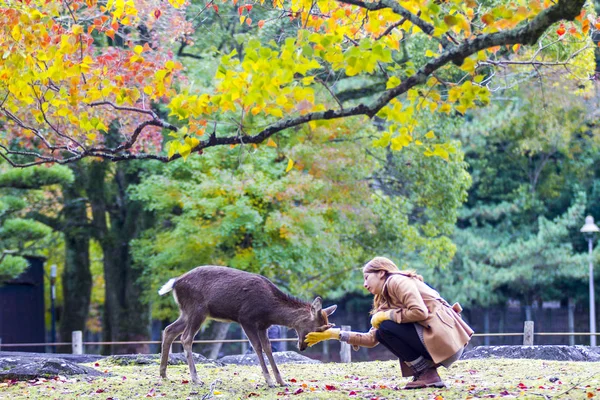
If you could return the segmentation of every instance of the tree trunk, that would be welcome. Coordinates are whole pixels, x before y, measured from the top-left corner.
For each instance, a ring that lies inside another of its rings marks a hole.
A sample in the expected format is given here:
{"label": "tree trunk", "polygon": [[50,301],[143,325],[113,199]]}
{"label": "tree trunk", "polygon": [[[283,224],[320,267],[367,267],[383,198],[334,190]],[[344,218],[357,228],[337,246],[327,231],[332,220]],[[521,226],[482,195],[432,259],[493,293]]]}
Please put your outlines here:
{"label": "tree trunk", "polygon": [[[96,182],[88,191],[91,200],[94,226],[103,251],[104,274],[106,287],[103,332],[104,341],[130,341],[149,340],[150,312],[149,305],[143,303],[142,298],[144,289],[139,281],[143,270],[133,267],[129,244],[147,225],[144,220],[144,214],[140,205],[131,201],[127,194],[127,189],[130,184],[137,183],[139,171],[131,165],[113,164],[106,162],[96,162],[91,167],[90,182]],[[131,345],[112,345],[103,349],[104,354],[148,353],[148,345],[133,344]],[[108,179],[111,166],[115,169],[109,184]]]}
{"label": "tree trunk", "polygon": [[[65,261],[64,270],[62,275],[63,305],[60,317],[60,341],[71,341],[71,332],[77,330],[85,331],[86,322],[88,315],[91,293],[92,282],[89,253],[90,233],[86,209],[85,190],[84,182],[87,181],[82,164],[71,164],[70,167],[74,170],[75,182],[63,188],[64,204],[64,223],[62,227],[65,241]],[[70,348],[57,348],[62,352],[70,352]]]}

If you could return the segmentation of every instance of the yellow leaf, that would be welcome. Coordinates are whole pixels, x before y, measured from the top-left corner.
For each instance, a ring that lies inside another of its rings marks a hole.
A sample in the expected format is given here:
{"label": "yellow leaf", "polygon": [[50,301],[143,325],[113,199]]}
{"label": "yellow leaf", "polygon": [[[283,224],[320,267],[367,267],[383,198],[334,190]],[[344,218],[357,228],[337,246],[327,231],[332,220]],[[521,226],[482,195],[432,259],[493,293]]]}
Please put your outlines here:
{"label": "yellow leaf", "polygon": [[269,137],[267,144],[266,144],[267,146],[276,148],[277,146],[277,144],[270,138]]}
{"label": "yellow leaf", "polygon": [[183,157],[184,161],[188,159],[187,158],[190,154],[192,149],[191,148],[187,143],[181,145],[178,150],[179,154]]}
{"label": "yellow leaf", "polygon": [[435,135],[433,131],[434,130],[430,130],[430,131],[426,133],[425,137],[429,139],[434,139],[435,137]]}
{"label": "yellow leaf", "polygon": [[140,55],[143,51],[143,47],[140,45],[136,45],[134,48],[134,53]]}
{"label": "yellow leaf", "polygon": [[293,168],[294,162],[293,160],[288,158],[288,163],[286,168],[286,172],[288,172]]}
{"label": "yellow leaf", "polygon": [[82,33],[83,33],[83,27],[80,25],[74,25],[73,24],[72,29],[73,34],[78,35]]}

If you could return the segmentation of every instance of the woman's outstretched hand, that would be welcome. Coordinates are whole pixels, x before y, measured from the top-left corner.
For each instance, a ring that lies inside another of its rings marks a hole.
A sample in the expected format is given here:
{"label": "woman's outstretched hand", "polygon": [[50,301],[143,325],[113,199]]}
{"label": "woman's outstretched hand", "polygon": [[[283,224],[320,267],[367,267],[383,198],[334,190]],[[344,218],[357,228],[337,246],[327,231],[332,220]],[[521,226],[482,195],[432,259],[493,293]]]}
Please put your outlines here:
{"label": "woman's outstretched hand", "polygon": [[390,311],[379,311],[373,315],[370,322],[372,326],[373,327],[377,329],[379,328],[380,324],[384,321],[389,320],[391,319],[390,315]]}
{"label": "woman's outstretched hand", "polygon": [[336,339],[339,340],[340,338],[340,328],[334,328],[332,329],[328,329],[322,332],[312,332],[308,333],[305,339],[305,344],[306,342],[310,348],[317,343],[326,340]]}

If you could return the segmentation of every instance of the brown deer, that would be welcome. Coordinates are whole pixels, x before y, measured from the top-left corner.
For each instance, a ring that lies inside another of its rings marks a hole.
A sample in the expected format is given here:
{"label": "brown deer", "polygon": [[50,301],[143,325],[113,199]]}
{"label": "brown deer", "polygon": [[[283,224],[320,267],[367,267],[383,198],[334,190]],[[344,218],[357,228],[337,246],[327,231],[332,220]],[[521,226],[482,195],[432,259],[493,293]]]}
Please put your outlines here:
{"label": "brown deer", "polygon": [[192,342],[202,323],[208,318],[223,321],[232,321],[240,324],[255,350],[267,383],[270,387],[274,385],[262,355],[263,351],[267,356],[277,382],[281,385],[285,384],[275,363],[267,333],[267,329],[274,324],[286,326],[295,330],[298,336],[298,347],[301,352],[306,349],[305,337],[310,332],[326,330],[334,325],[328,323],[328,317],[337,309],[336,304],[322,310],[322,301],[319,296],[310,304],[285,294],[264,276],[222,266],[201,266],[167,282],[158,292],[161,296],[173,290],[173,295],[180,309],[180,315],[177,320],[164,329],[161,354],[160,377],[166,378],[167,363],[172,342],[181,334],[181,341],[185,350],[192,381],[196,383],[202,383],[198,378],[192,355]]}

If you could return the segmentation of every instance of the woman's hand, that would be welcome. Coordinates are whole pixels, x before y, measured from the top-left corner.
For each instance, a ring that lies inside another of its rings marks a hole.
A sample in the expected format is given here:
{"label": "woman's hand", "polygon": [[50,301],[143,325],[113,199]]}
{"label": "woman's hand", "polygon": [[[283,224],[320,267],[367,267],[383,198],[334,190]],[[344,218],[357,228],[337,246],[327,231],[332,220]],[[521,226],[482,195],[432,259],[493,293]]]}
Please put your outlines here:
{"label": "woman's hand", "polygon": [[333,329],[328,329],[322,332],[311,332],[307,334],[304,342],[307,343],[310,348],[317,343],[326,340],[336,339],[339,340],[340,338],[340,330],[338,327]]}
{"label": "woman's hand", "polygon": [[391,320],[390,311],[379,311],[373,315],[370,322],[372,326],[373,327],[377,329],[378,329],[380,325],[383,321],[390,320]]}

